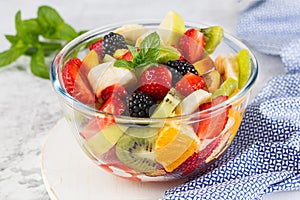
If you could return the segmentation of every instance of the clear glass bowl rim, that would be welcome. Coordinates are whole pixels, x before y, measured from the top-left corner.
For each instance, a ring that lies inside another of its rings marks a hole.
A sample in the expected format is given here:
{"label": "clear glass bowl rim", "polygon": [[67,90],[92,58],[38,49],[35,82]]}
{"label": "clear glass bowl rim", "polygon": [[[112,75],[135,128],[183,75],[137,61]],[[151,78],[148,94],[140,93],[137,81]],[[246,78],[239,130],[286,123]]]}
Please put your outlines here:
{"label": "clear glass bowl rim", "polygon": [[[256,59],[254,55],[247,45],[246,45],[234,36],[224,31],[224,37],[222,42],[224,42],[235,51],[239,49],[247,49],[250,53],[251,63],[252,67],[251,70],[251,74],[247,82],[243,88],[237,93],[233,96],[227,100],[217,105],[206,110],[200,111],[187,115],[180,115],[171,117],[163,118],[136,118],[128,116],[117,115],[105,113],[88,106],[82,103],[67,93],[63,86],[63,82],[59,73],[63,64],[63,57],[65,56],[74,49],[90,39],[98,37],[103,34],[116,29],[124,25],[129,24],[138,24],[146,26],[158,26],[161,20],[153,19],[141,19],[139,20],[134,20],[111,24],[94,29],[87,32],[77,37],[64,46],[57,54],[54,58],[50,68],[50,77],[52,85],[55,91],[63,100],[67,105],[78,111],[90,116],[98,116],[103,117],[108,116],[112,116],[117,120],[115,121],[126,123],[126,122],[133,123],[155,123],[178,120],[183,121],[193,119],[205,114],[208,110],[212,115],[214,111],[218,112],[218,109],[231,104],[236,101],[242,97],[251,90],[258,76],[258,64]],[[212,26],[205,24],[201,23],[189,22],[185,22],[185,28],[191,28],[195,27],[198,28],[202,28]]]}

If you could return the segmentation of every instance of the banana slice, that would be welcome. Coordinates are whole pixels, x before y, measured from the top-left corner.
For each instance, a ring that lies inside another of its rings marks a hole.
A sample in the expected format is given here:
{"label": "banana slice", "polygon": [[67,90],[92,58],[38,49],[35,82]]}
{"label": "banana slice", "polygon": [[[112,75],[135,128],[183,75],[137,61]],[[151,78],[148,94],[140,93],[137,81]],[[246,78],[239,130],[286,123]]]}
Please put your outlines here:
{"label": "banana slice", "polygon": [[215,65],[217,70],[218,70],[222,77],[223,81],[224,81],[231,77],[237,81],[238,81],[239,77],[239,67],[236,58],[237,57],[230,54],[220,54],[215,60]]}
{"label": "banana slice", "polygon": [[211,97],[212,94],[201,89],[195,91],[183,99],[181,103],[177,106],[176,111],[177,114],[184,115],[190,114],[197,110],[201,104],[202,104],[209,101]]}
{"label": "banana slice", "polygon": [[91,69],[88,75],[88,79],[95,93],[98,98],[101,98],[101,92],[107,87],[112,85],[117,84],[125,86],[128,86],[136,84],[137,80],[137,79],[133,71],[129,70],[130,69],[114,67],[114,62],[107,62],[99,65]]}

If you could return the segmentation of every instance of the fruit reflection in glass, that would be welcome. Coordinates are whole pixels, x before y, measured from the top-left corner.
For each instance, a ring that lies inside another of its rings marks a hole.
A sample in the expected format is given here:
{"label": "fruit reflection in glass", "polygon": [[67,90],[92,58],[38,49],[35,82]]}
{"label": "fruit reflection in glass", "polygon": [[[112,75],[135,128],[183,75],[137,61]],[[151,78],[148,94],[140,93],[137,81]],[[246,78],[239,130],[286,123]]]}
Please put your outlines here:
{"label": "fruit reflection in glass", "polygon": [[210,26],[185,22],[177,13],[170,11],[161,22],[150,20],[138,21],[107,26],[90,31],[72,41],[61,50],[54,59],[51,69],[51,78],[55,90],[61,100],[67,119],[80,146],[87,156],[100,167],[120,177],[137,181],[169,181],[201,173],[224,153],[234,138],[240,125],[249,97],[250,91],[257,77],[258,70],[255,58],[245,45],[233,37],[225,33],[220,26]]}

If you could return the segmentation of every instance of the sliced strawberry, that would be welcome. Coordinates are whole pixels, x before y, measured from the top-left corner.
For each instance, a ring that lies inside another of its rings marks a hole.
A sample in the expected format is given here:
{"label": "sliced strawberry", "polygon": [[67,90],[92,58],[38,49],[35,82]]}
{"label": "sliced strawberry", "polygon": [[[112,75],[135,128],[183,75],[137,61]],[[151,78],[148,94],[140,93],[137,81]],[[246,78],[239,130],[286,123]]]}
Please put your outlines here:
{"label": "sliced strawberry", "polygon": [[163,99],[168,92],[169,90],[172,86],[172,77],[171,73],[165,66],[162,65],[158,66],[153,66],[143,72],[140,78],[138,86],[140,87],[137,89],[148,94],[154,98],[155,100],[159,100]]}
{"label": "sliced strawberry", "polygon": [[98,55],[99,61],[101,64],[102,60],[102,49],[103,49],[102,45],[103,39],[101,39],[93,43],[89,46],[89,49],[92,50],[94,49]]}
{"label": "sliced strawberry", "polygon": [[96,117],[92,119],[85,125],[80,134],[84,139],[88,139],[92,137],[98,133],[100,131],[108,126],[113,124],[115,123],[115,119],[111,116],[106,116],[104,117]]}
{"label": "sliced strawberry", "polygon": [[73,58],[66,63],[62,71],[62,76],[65,88],[69,94],[75,98],[83,103],[87,104],[94,103],[96,100],[95,96],[92,92],[87,80],[86,80],[84,76],[83,78],[79,72],[79,69],[81,65],[81,60],[77,58]]}
{"label": "sliced strawberry", "polygon": [[105,101],[107,101],[107,99],[109,99],[112,95],[116,95],[120,97],[122,99],[126,97],[127,97],[128,94],[126,90],[122,85],[115,84],[107,87],[103,90],[102,90],[101,94],[101,98]]}
{"label": "sliced strawberry", "polygon": [[[225,106],[223,107],[218,109],[207,113],[207,117],[199,122],[198,131],[197,129],[197,134],[200,139],[209,139],[213,138],[217,136],[221,133],[225,126],[227,122],[228,118],[228,114],[230,107],[231,106]],[[205,110],[223,102],[227,100],[229,98],[226,96],[219,96],[216,98],[212,100],[214,101],[207,103],[206,103],[200,106],[200,110]]]}
{"label": "sliced strawberry", "polygon": [[218,137],[208,144],[205,148],[198,152],[196,152],[192,155],[183,163],[171,173],[173,173],[179,174],[180,172],[181,176],[185,176],[197,169],[201,167],[201,165],[205,163],[205,161],[212,153],[218,146],[220,143],[220,141],[221,137]]}
{"label": "sliced strawberry", "polygon": [[204,34],[201,32],[195,29],[190,29],[185,32],[185,34],[181,37],[180,42],[180,46],[185,59],[187,60],[191,63],[193,63],[201,59],[202,55],[204,51],[205,41]]}
{"label": "sliced strawberry", "polygon": [[109,97],[102,106],[101,105],[100,111],[108,113],[117,115],[121,115],[126,109],[126,105],[125,104],[120,98],[118,95],[113,95]]}
{"label": "sliced strawberry", "polygon": [[132,61],[133,60],[133,56],[131,52],[129,51],[125,53],[122,58],[123,60]]}
{"label": "sliced strawberry", "polygon": [[188,72],[176,83],[175,88],[175,89],[179,91],[182,95],[187,96],[193,92],[197,90],[201,89],[205,86],[205,82],[203,78],[190,72]]}

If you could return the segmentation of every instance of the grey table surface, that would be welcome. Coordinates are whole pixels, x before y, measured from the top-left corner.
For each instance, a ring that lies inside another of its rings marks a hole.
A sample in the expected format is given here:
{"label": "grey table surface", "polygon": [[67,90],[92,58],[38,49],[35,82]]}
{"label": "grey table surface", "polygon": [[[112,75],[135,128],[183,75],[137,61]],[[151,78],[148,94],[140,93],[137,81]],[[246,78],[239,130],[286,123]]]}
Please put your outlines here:
{"label": "grey table surface", "polygon": [[[63,117],[61,108],[49,81],[35,77],[29,72],[29,61],[26,57],[21,59],[7,67],[0,69],[0,187],[0,200],[7,200],[50,200],[43,184],[40,169],[41,148],[47,137],[48,131]],[[235,28],[240,12],[248,3],[247,1],[229,0],[225,1],[217,0],[163,0],[154,0],[150,1],[134,0],[123,1],[119,0],[111,0],[107,1],[99,0],[75,0],[71,1],[53,0],[42,0],[38,1],[24,0],[0,0],[0,51],[4,51],[9,47],[9,43],[5,40],[4,34],[15,34],[14,16],[17,11],[21,9],[23,19],[35,17],[38,6],[43,5],[55,7],[65,20],[78,30],[95,28],[109,23],[137,19],[162,19],[169,10],[176,10],[185,20],[195,22],[202,22],[221,25],[229,33],[235,34]],[[253,92],[253,98],[270,77],[284,72],[280,58],[261,54],[255,51],[260,67],[259,77]]]}

